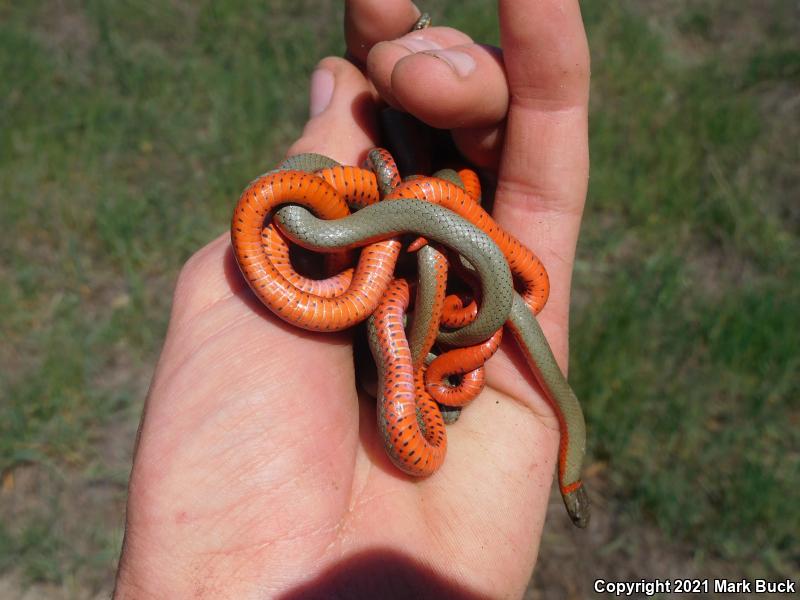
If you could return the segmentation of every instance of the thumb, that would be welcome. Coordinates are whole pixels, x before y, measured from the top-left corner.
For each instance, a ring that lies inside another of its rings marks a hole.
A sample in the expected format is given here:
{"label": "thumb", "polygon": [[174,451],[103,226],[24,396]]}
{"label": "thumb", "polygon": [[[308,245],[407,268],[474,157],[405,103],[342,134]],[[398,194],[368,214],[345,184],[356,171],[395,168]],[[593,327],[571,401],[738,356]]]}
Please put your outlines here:
{"label": "thumb", "polygon": [[311,77],[309,100],[309,119],[300,138],[287,151],[288,156],[308,152],[314,152],[326,155],[344,164],[360,164],[364,154],[375,145],[377,126],[375,118],[375,106],[372,88],[361,72],[351,63],[341,58],[327,57],[320,62]]}

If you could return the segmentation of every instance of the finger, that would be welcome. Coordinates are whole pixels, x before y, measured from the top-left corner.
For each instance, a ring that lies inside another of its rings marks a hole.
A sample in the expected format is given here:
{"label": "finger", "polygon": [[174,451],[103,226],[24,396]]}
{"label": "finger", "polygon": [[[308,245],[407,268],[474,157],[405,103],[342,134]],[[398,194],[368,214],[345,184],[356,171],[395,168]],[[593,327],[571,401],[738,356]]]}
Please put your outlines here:
{"label": "finger", "polygon": [[[443,50],[450,47],[472,44],[471,38],[465,34],[455,29],[444,27],[432,27],[419,31],[413,32],[393,40],[377,43],[371,50],[367,59],[367,71],[369,78],[383,99],[396,108],[403,108],[401,104],[395,99],[392,85],[393,75],[397,63],[417,53]],[[433,57],[429,57],[431,64],[437,60]]]}
{"label": "finger", "polygon": [[360,164],[365,153],[375,145],[377,137],[374,98],[370,84],[356,67],[344,59],[330,57],[321,61],[311,77],[310,96],[310,117],[299,140],[292,145],[287,153],[288,156],[306,152],[314,152],[326,155],[344,164]]}
{"label": "finger", "polygon": [[537,101],[545,108],[555,109],[580,106],[585,107],[588,101],[589,52],[578,0],[541,0],[532,7],[529,0],[499,0],[502,47],[505,49],[509,82],[513,92],[523,101]]}
{"label": "finger", "polygon": [[505,128],[505,120],[499,124],[486,127],[469,128],[452,130],[451,135],[456,146],[463,157],[473,165],[496,172],[499,159],[501,154]]}
{"label": "finger", "polygon": [[408,112],[432,127],[451,130],[457,147],[469,162],[482,167],[496,167],[501,147],[503,126],[509,103],[508,88],[500,49],[473,43],[468,36],[454,29],[438,27],[408,34],[399,39],[377,44],[369,54],[367,65],[368,72],[382,98],[395,107]]}
{"label": "finger", "polygon": [[577,0],[542,0],[533,4],[526,0],[500,0],[501,39],[511,97],[495,204],[495,214],[499,222],[539,254],[550,274],[551,286],[550,301],[541,316],[546,333],[561,333],[550,336],[556,356],[563,367],[566,362],[566,332],[571,271],[588,181],[588,141],[587,124],[589,77],[589,53]]}
{"label": "finger", "polygon": [[398,62],[393,70],[391,83],[393,95],[403,107],[431,126],[443,129],[460,129],[468,127],[484,127],[498,124],[506,115],[509,100],[505,74],[502,63],[502,54],[499,49],[472,43],[422,52],[412,53]]}
{"label": "finger", "polygon": [[408,0],[347,0],[345,7],[345,37],[349,56],[359,64],[365,64],[370,49],[378,42],[397,38],[409,32],[421,14],[418,8]]}

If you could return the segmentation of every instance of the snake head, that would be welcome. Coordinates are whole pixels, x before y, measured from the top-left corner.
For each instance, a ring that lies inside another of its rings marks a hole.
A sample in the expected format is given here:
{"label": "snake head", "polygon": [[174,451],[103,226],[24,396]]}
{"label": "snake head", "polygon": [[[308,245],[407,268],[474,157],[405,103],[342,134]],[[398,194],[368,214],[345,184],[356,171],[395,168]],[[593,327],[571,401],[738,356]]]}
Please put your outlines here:
{"label": "snake head", "polygon": [[585,528],[588,524],[590,517],[590,503],[584,487],[582,486],[570,492],[562,495],[563,500],[568,513],[574,525],[580,528]]}

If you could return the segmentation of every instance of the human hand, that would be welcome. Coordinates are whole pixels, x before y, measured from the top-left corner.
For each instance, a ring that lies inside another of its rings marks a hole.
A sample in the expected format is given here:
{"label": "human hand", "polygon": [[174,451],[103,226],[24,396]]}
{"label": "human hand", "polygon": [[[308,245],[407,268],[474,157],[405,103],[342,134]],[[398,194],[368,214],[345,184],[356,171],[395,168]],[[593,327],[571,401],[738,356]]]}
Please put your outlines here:
{"label": "human hand", "polygon": [[[511,347],[487,365],[488,387],[449,431],[449,455],[439,471],[425,480],[411,480],[391,465],[376,434],[374,404],[357,399],[348,334],[313,334],[285,325],[257,303],[234,264],[227,233],[193,256],[179,277],[168,334],[145,408],[130,485],[127,527],[116,597],[191,597],[514,597],[522,595],[535,561],[559,441],[557,422]],[[566,361],[569,282],[586,187],[588,164],[587,140],[588,56],[577,1],[549,0],[532,5],[521,0],[500,1],[504,72],[496,56],[454,30],[437,27],[368,49],[376,42],[403,34],[417,17],[408,0],[353,0],[348,4],[347,27],[350,53],[365,61],[376,88],[386,98],[433,126],[450,128],[463,154],[481,164],[499,168],[495,215],[500,224],[532,248],[549,268],[551,300],[539,318],[562,367]],[[374,90],[358,69],[340,59],[325,59],[312,77],[312,117],[290,153],[315,151],[355,165],[376,142]],[[446,64],[454,55],[409,54],[409,38],[457,48],[476,62],[472,72],[460,77]],[[426,96],[428,81],[444,87]]]}

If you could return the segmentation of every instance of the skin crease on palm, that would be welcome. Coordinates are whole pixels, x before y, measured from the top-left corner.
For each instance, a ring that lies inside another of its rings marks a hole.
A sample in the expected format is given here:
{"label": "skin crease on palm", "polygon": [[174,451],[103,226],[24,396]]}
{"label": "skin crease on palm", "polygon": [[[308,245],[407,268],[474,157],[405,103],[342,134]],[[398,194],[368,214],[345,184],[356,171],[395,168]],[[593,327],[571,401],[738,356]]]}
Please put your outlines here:
{"label": "skin crease on palm", "polygon": [[[126,530],[115,598],[265,598],[286,595],[354,557],[380,551],[403,557],[453,586],[452,597],[520,598],[534,567],[554,471],[558,439],[557,423],[508,336],[503,349],[487,366],[488,387],[448,432],[448,453],[442,469],[425,480],[413,480],[393,468],[377,438],[374,402],[356,394],[350,334],[311,334],[284,324],[259,305],[236,268],[227,233],[196,253],[186,264],[177,283],[169,329],[145,407],[130,483]],[[440,26],[404,36],[419,13],[407,0],[351,0],[347,5],[345,28],[350,56],[363,70],[342,59],[325,58],[312,76],[310,121],[288,154],[315,151],[347,164],[359,164],[375,139],[375,94],[436,127],[450,128],[464,156],[500,170],[494,215],[501,224],[535,251],[549,270],[552,286],[550,300],[539,319],[562,368],[566,367],[569,288],[574,254],[587,185],[588,52],[577,0],[500,0],[502,53],[474,44],[465,34]],[[375,590],[393,579],[375,568]],[[414,580],[414,569],[400,576]],[[393,597],[387,589],[375,597]]]}

